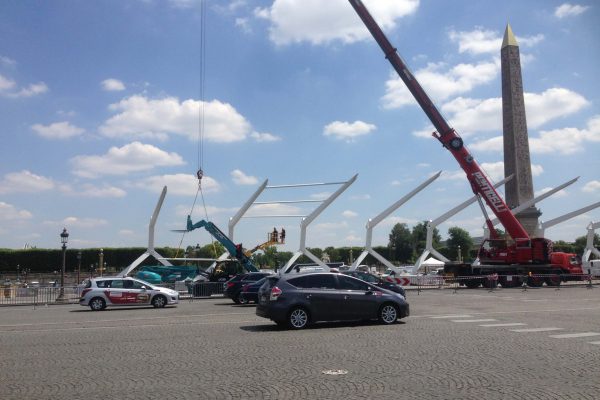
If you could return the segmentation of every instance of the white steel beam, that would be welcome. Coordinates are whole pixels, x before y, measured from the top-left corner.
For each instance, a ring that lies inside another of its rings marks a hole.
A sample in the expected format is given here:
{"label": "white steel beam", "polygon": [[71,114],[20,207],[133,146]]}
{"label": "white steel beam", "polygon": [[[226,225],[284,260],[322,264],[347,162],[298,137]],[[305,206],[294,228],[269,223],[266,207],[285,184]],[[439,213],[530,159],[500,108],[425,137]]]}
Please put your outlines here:
{"label": "white steel beam", "polygon": [[590,267],[590,257],[592,253],[598,258],[600,259],[600,251],[594,246],[595,230],[600,228],[600,221],[598,222],[592,222],[588,225],[587,230],[586,246],[582,257],[582,261],[584,268],[584,272],[588,271]]}
{"label": "white steel beam", "polygon": [[167,186],[164,186],[160,196],[150,220],[148,231],[148,246],[146,251],[127,267],[120,272],[117,276],[126,276],[130,273],[146,259],[151,256],[155,257],[160,263],[166,266],[172,266],[172,264],[155,250],[155,225],[167,192]]}
{"label": "white steel beam", "polygon": [[373,255],[376,259],[390,269],[394,265],[378,253],[372,248],[372,235],[374,227],[377,225],[392,213],[425,188],[439,177],[442,171],[438,171],[438,172],[411,191],[372,219],[369,219],[366,225],[366,242],[364,251],[359,255],[349,270],[355,270],[369,253]]}
{"label": "white steel beam", "polygon": [[[328,266],[306,248],[306,239],[307,227],[340,195],[356,180],[358,174],[355,174],[352,178],[345,182],[329,183],[332,184],[341,184],[341,186],[331,195],[326,199],[312,212],[307,216],[302,219],[300,227],[300,243],[299,250],[294,255],[286,264],[282,269],[282,273],[287,273],[292,272],[293,268],[292,267],[294,262],[303,254],[305,255],[318,265],[324,268],[325,272],[329,270]],[[310,184],[310,186],[314,186],[316,184]]]}
{"label": "white steel beam", "polygon": [[[576,177],[571,180],[564,183],[538,196],[531,199],[510,210],[515,215],[526,209],[547,198],[553,195],[557,192],[574,183],[580,178]],[[487,224],[484,224],[484,238],[490,238],[490,233]],[[492,225],[497,225],[500,221],[496,218],[491,221]]]}
{"label": "white steel beam", "polygon": [[573,218],[584,213],[592,210],[600,206],[600,201],[574,211],[567,213],[555,218],[548,221],[542,221],[539,225],[536,234],[539,237],[544,237],[546,229],[568,220]]}
{"label": "white steel beam", "polygon": [[[477,196],[472,196],[472,197],[433,220],[430,220],[427,225],[426,240],[426,245],[424,250],[417,260],[413,269],[413,273],[417,273],[421,267],[422,264],[430,254],[432,255],[441,261],[450,262],[447,258],[437,251],[433,246],[433,233],[435,228],[456,214],[475,202],[477,200]],[[513,178],[513,175],[511,175],[494,184],[494,188],[497,188],[504,184]]]}

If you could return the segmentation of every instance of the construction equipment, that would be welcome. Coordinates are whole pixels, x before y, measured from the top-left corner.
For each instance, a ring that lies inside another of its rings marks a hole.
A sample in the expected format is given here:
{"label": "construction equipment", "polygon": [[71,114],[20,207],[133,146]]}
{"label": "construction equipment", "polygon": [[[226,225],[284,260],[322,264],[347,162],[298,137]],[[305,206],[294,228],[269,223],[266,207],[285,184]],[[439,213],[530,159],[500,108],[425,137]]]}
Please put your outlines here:
{"label": "construction equipment", "polygon": [[[203,228],[225,247],[225,248],[231,256],[237,259],[248,272],[257,272],[260,270],[255,267],[248,256],[244,252],[241,244],[236,244],[231,240],[215,225],[211,221],[201,220],[194,224],[191,219],[191,216],[187,216],[187,228],[182,232],[189,232],[199,228]],[[177,230],[177,232],[181,232],[181,230]]]}
{"label": "construction equipment", "polygon": [[[457,276],[476,276],[498,274],[501,283],[508,281],[502,277],[511,277],[509,281],[513,282],[512,276],[550,275],[546,284],[556,284],[556,275],[582,273],[581,266],[568,268],[562,265],[552,263],[551,256],[553,252],[551,240],[544,238],[530,238],[527,232],[498,193],[479,165],[464,144],[462,139],[447,122],[406,65],[362,2],[358,0],[348,0],[383,51],[386,57],[410,91],[437,131],[432,134],[455,158],[465,173],[482,211],[491,234],[491,238],[484,241],[479,251],[477,264],[453,263],[445,263],[445,273]],[[499,238],[483,204],[482,198],[504,227],[510,238]],[[483,283],[483,279],[473,279],[467,282],[467,286],[476,287]]]}

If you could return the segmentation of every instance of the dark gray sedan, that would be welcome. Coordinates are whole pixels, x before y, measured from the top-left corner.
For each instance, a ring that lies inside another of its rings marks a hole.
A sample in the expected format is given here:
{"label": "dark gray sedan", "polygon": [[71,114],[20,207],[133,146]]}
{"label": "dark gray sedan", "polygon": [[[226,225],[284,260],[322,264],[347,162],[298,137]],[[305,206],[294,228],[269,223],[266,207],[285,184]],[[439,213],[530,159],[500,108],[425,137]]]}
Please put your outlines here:
{"label": "dark gray sedan", "polygon": [[268,277],[259,290],[256,315],[270,319],[280,325],[295,329],[305,328],[308,324],[317,322],[332,321],[371,320],[377,319],[384,324],[393,324],[399,319],[409,316],[409,305],[402,295],[373,285],[353,277],[335,273],[314,273],[310,274],[293,274]]}

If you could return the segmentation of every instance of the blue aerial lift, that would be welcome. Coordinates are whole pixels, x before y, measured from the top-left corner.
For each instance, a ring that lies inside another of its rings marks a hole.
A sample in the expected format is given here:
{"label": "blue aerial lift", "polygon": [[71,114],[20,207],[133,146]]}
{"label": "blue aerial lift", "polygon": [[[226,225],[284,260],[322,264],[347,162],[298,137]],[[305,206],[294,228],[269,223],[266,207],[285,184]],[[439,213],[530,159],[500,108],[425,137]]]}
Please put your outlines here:
{"label": "blue aerial lift", "polygon": [[187,220],[187,228],[182,232],[189,232],[199,228],[203,228],[222,244],[232,257],[236,258],[248,272],[258,272],[259,270],[251,261],[249,257],[244,252],[241,244],[236,244],[230,239],[215,225],[211,221],[201,220],[195,223],[192,222],[191,216],[188,215]]}

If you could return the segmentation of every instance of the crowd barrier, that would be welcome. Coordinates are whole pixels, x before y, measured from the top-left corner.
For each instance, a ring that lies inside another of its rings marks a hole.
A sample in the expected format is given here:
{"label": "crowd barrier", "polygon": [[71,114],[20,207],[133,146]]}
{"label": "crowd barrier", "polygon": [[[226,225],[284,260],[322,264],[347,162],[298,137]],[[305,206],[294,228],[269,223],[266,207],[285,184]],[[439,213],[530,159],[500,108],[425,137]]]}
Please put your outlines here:
{"label": "crowd barrier", "polygon": [[414,277],[407,288],[413,288],[419,291],[421,290],[434,288],[445,289],[453,289],[456,291],[460,289],[467,289],[486,288],[492,290],[499,288],[521,288],[525,290],[529,288],[551,287],[557,289],[561,287],[579,286],[591,288],[595,285],[600,285],[600,276],[595,276],[588,274],[540,274],[518,275],[503,275],[493,274],[489,275],[459,277],[441,276],[426,276],[428,275]]}
{"label": "crowd barrier", "polygon": [[32,305],[55,304],[74,304],[78,303],[82,288],[75,286],[65,286],[64,288],[56,287],[28,287],[6,286],[0,288],[0,305]]}

